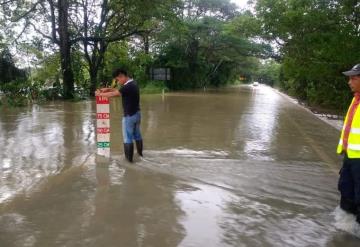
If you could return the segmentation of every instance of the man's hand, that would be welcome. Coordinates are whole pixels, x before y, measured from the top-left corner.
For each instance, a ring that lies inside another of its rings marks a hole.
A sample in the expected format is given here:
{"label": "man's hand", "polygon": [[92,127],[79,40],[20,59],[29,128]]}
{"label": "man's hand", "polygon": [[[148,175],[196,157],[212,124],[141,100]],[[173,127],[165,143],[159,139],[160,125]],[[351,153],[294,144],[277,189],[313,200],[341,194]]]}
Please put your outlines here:
{"label": "man's hand", "polygon": [[100,91],[100,92],[104,93],[108,92],[113,91],[113,88],[103,88],[99,89]]}
{"label": "man's hand", "polygon": [[95,91],[95,96],[109,97],[120,96],[120,92],[118,90],[110,88],[105,88],[103,89],[99,89]]}
{"label": "man's hand", "polygon": [[101,92],[102,94],[101,89],[99,91],[99,89],[95,91],[95,96],[101,96]]}

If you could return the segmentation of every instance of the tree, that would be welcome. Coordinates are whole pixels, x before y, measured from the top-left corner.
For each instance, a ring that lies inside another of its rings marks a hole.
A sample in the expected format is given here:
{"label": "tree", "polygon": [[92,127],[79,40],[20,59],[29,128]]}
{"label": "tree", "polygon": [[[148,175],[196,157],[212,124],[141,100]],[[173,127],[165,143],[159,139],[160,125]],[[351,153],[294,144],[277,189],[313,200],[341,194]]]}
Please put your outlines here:
{"label": "tree", "polygon": [[4,46],[3,47],[0,51],[0,83],[3,84],[9,83],[15,80],[22,79],[20,80],[25,80],[26,78],[26,72],[16,67],[12,56],[8,48]]}
{"label": "tree", "polygon": [[14,29],[21,27],[21,32],[14,37],[14,43],[25,33],[31,30],[35,31],[44,38],[48,39],[52,43],[59,47],[61,69],[63,80],[63,95],[66,99],[74,97],[74,78],[71,66],[71,51],[72,43],[70,39],[69,20],[69,16],[70,4],[69,0],[38,0],[34,1],[30,0],[26,1],[18,0],[4,0],[1,4],[3,13],[5,18],[5,24],[13,28],[8,28],[8,35],[10,36],[14,35]]}
{"label": "tree", "polygon": [[280,80],[280,73],[281,65],[275,61],[273,60],[265,60],[259,67],[259,69],[256,74],[254,79],[259,82],[270,86],[279,86]]}
{"label": "tree", "polygon": [[176,2],[172,0],[162,1],[158,0],[152,1],[143,1],[139,0],[135,1],[119,0],[109,2],[108,0],[83,0],[78,3],[77,8],[81,11],[74,11],[78,14],[72,15],[72,21],[76,36],[72,42],[80,41],[83,48],[83,50],[88,66],[91,84],[90,92],[93,93],[95,90],[99,79],[104,79],[104,77],[99,78],[98,73],[102,71],[105,55],[108,48],[111,43],[117,42],[128,39],[135,36],[139,36],[143,38],[145,43],[145,48],[149,53],[149,37],[152,31],[156,29],[156,19],[160,19],[166,16],[170,16],[172,5]]}
{"label": "tree", "polygon": [[195,88],[209,86],[219,86],[233,82],[241,75],[250,78],[255,71],[257,63],[256,57],[268,57],[271,50],[269,46],[250,39],[256,36],[249,32],[240,32],[241,29],[247,30],[250,26],[250,20],[256,22],[249,12],[239,14],[229,1],[212,0],[207,5],[205,1],[187,1],[184,8],[187,14],[182,17],[181,24],[174,27],[170,26],[164,31],[169,36],[163,35],[163,43],[166,44],[161,50],[157,63],[162,66],[172,67],[173,81],[168,86],[173,89]]}
{"label": "tree", "polygon": [[58,0],[57,7],[58,5],[58,38],[56,32],[56,26],[55,6],[53,0],[48,0],[50,8],[51,14],[51,24],[53,29],[53,35],[52,39],[55,43],[59,44],[60,52],[60,60],[63,78],[64,98],[74,98],[74,77],[72,69],[71,54],[71,45],[69,29],[69,0]]}
{"label": "tree", "polygon": [[329,106],[336,108],[345,108],[349,101],[343,99],[351,97],[343,76],[340,73],[360,61],[360,54],[358,50],[360,43],[360,9],[357,1],[338,0],[332,1],[323,1],[317,0],[305,1],[293,0],[289,1],[269,0],[258,0],[256,6],[256,15],[262,26],[262,37],[270,42],[274,42],[278,48],[281,60],[284,79],[281,83],[282,88],[288,92],[312,104],[317,104]]}
{"label": "tree", "polygon": [[[19,36],[31,28],[43,37],[59,47],[65,98],[72,98],[74,90],[74,74],[72,70],[71,51],[77,48],[82,48],[87,63],[90,76],[91,86],[90,92],[94,93],[98,80],[98,73],[102,70],[104,55],[110,43],[120,41],[136,34],[139,35],[144,34],[144,37],[148,37],[151,31],[149,23],[154,23],[154,19],[159,18],[163,18],[171,13],[173,5],[176,1],[172,0],[163,1],[121,0],[107,1],[109,0],[76,0],[72,1],[66,0],[5,0],[2,4],[3,8],[3,13],[6,13],[6,17],[7,23],[15,23],[23,28]],[[145,39],[148,47],[149,40]]]}

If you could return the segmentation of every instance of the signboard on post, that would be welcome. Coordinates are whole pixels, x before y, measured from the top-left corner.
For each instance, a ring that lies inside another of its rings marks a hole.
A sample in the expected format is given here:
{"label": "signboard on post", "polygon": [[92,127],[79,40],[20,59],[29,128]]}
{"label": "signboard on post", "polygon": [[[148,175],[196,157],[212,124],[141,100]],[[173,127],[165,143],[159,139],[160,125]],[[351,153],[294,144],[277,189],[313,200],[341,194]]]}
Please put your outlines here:
{"label": "signboard on post", "polygon": [[106,97],[96,96],[96,118],[97,124],[96,128],[97,136],[97,154],[102,156],[109,157],[110,157],[110,113],[109,98]]}
{"label": "signboard on post", "polygon": [[150,76],[151,80],[169,81],[171,78],[171,72],[169,68],[151,68],[150,71]]}

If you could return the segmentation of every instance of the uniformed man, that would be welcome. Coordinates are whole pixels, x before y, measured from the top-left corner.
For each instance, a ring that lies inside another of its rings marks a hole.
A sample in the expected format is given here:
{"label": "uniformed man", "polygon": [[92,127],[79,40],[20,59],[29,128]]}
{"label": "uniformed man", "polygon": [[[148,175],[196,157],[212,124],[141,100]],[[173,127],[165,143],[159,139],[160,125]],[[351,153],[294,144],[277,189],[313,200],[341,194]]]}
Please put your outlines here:
{"label": "uniformed man", "polygon": [[348,83],[354,95],[353,99],[347,113],[341,135],[339,144],[337,150],[337,154],[343,154],[344,158],[339,180],[338,187],[341,194],[340,207],[347,212],[356,215],[357,222],[360,223],[360,110],[359,106],[360,100],[360,64],[356,64],[351,70],[342,73],[350,78],[349,79]]}

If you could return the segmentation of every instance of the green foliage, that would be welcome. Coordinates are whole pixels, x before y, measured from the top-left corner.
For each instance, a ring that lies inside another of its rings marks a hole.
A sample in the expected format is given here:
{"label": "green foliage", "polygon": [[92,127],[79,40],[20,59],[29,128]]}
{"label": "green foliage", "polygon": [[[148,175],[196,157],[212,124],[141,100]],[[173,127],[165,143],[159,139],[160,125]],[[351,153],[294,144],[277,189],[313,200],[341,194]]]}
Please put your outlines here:
{"label": "green foliage", "polygon": [[111,85],[112,79],[112,74],[113,70],[120,67],[123,68],[127,69],[130,73],[134,70],[132,62],[132,60],[129,55],[128,50],[129,52],[129,47],[127,43],[125,42],[118,42],[110,44],[105,54],[104,64],[103,71],[102,70],[103,77],[101,82],[102,86],[109,85],[107,86]]}
{"label": "green foliage", "polygon": [[[79,2],[70,2],[70,8],[75,10],[69,13],[69,41],[71,45],[71,67],[73,74],[68,80],[74,78],[76,94],[80,97],[90,88],[95,89],[99,84],[103,86],[110,85],[112,80],[111,75],[114,68],[123,67],[136,79],[145,92],[158,92],[165,88],[175,90],[213,86],[217,87],[235,83],[241,75],[249,80],[254,76],[259,65],[257,57],[267,57],[271,51],[270,47],[256,40],[261,28],[260,22],[253,16],[251,12],[239,13],[235,5],[228,0],[201,0],[131,1],[101,1],[95,0],[85,6]],[[37,58],[29,80],[35,91],[31,99],[43,98],[48,99],[54,99],[60,96],[64,79],[60,67],[60,56],[61,50],[48,53],[47,45],[54,45],[52,33],[40,33],[40,37],[49,37],[51,42],[46,42],[37,36],[30,42],[22,44],[22,48]],[[172,81],[164,83],[149,81],[149,69],[159,67],[171,68]],[[35,14],[45,7],[48,2],[35,10],[29,13],[28,21],[32,23],[37,20],[46,26],[51,18],[50,13],[44,12],[44,16]],[[22,13],[26,11],[26,4],[22,3],[16,9]],[[102,12],[101,16],[94,14]],[[55,6],[57,12],[59,6]]]}
{"label": "green foliage", "polygon": [[254,80],[259,82],[263,84],[266,84],[270,86],[274,86],[279,87],[280,85],[280,73],[281,65],[273,60],[266,60],[264,63],[259,66],[259,69],[254,77]]}
{"label": "green foliage", "polygon": [[169,33],[169,40],[155,63],[162,67],[170,67],[172,70],[172,80],[167,86],[173,90],[211,86],[219,87],[235,82],[240,75],[250,79],[256,69],[257,61],[256,57],[267,56],[267,53],[271,50],[269,46],[264,45],[251,40],[252,31],[242,32],[238,30],[247,30],[248,26],[257,21],[248,12],[237,15],[236,18],[229,17],[205,16],[199,19],[183,20],[181,28],[174,34],[174,32]]}
{"label": "green foliage", "polygon": [[[57,53],[41,57],[42,59],[36,69],[33,69],[30,79],[29,79],[32,83],[32,87],[38,91],[34,100],[44,100],[42,99],[51,100],[58,99],[62,98],[63,89],[61,84],[62,76],[60,70],[60,55]],[[79,51],[74,51],[72,54],[73,67],[74,71],[74,80],[76,85],[74,97],[77,98],[83,98],[89,94],[89,78],[83,56]]]}
{"label": "green foliage", "polygon": [[282,64],[282,81],[280,85],[284,90],[311,104],[323,105],[339,109],[346,109],[351,95],[346,83],[347,79],[340,73],[360,61],[360,54],[358,50],[360,43],[359,35],[360,9],[356,1],[323,1],[317,0],[305,1],[293,0],[289,1],[269,0],[258,0],[256,6],[257,17],[262,24],[263,37],[268,40],[277,44]]}
{"label": "green foliage", "polygon": [[54,54],[44,57],[36,69],[33,69],[31,76],[31,80],[35,81],[37,83],[45,85],[50,86],[57,83],[58,82],[61,75],[60,68],[60,57],[58,53],[54,53]]}
{"label": "green foliage", "polygon": [[13,58],[8,48],[5,45],[0,51],[0,84],[5,83],[11,82],[11,81],[19,79],[25,79],[26,75],[25,71],[18,68],[16,66],[13,60]]}
{"label": "green foliage", "polygon": [[6,83],[0,84],[0,91],[3,92],[4,96],[2,99],[2,103],[6,105],[15,106],[23,106],[27,104],[28,100],[28,95],[31,94],[31,86],[28,82],[19,80],[20,81],[14,81]]}
{"label": "green foliage", "polygon": [[3,45],[0,51],[0,91],[5,95],[1,99],[1,105],[3,104],[13,106],[22,106],[27,104],[28,98],[28,94],[31,93],[31,88],[29,84],[26,80],[26,72],[16,67],[11,54],[7,46]]}
{"label": "green foliage", "polygon": [[[89,78],[90,80],[89,74],[87,70],[87,65],[84,59],[84,58],[83,54],[78,50],[76,50],[72,52],[72,66],[74,74],[74,80],[75,84],[78,88],[82,88],[85,89],[90,87]],[[60,74],[55,71],[54,72],[55,77],[58,77]],[[59,69],[60,67],[61,66],[57,67]]]}
{"label": "green foliage", "polygon": [[165,82],[161,81],[148,81],[146,85],[145,86],[141,88],[141,93],[146,94],[157,94],[168,91],[167,86],[166,88]]}
{"label": "green foliage", "polygon": [[[172,14],[167,13],[168,7],[163,7],[166,18],[162,23],[151,18],[143,24],[146,31],[137,36],[144,43],[130,43],[126,40],[109,44],[105,53],[104,64],[100,73],[102,85],[111,85],[111,73],[114,68],[121,67],[126,68],[144,90],[149,92],[158,87],[149,81],[149,68],[165,67],[171,69],[171,81],[165,83],[167,88],[174,90],[180,90],[210,86],[220,87],[236,82],[240,76],[246,77],[249,82],[255,74],[259,63],[257,57],[267,57],[271,52],[270,46],[251,39],[257,37],[260,27],[260,22],[249,12],[237,13],[235,5],[226,0],[202,0],[200,1],[183,1],[181,6],[176,1]],[[147,46],[150,41],[151,49]],[[149,14],[154,14],[150,10]],[[163,86],[159,87],[162,91]]]}
{"label": "green foliage", "polygon": [[130,76],[134,77],[138,83],[141,87],[145,87],[149,81],[148,76],[147,68],[153,63],[153,59],[151,55],[146,53],[142,50],[137,50],[128,46],[127,42],[120,42],[116,43],[112,43],[109,47],[105,55],[105,60],[104,67],[102,72],[103,76],[103,84],[110,85],[112,80],[111,76],[113,70],[120,67],[125,69],[129,72]]}
{"label": "green foliage", "polygon": [[[81,98],[98,84],[110,85],[112,80],[111,75],[113,68],[125,67],[138,82],[145,92],[157,92],[165,87],[174,90],[204,87],[219,87],[238,82],[239,77],[245,78],[245,82],[257,81],[278,87],[290,94],[310,103],[345,109],[351,97],[345,78],[341,72],[360,62],[360,41],[359,34],[360,10],[358,1],[340,0],[327,1],[319,0],[257,0],[252,11],[239,12],[230,0],[198,0],[110,1],[94,0],[83,6],[85,2],[71,1],[69,15],[69,41],[71,52],[71,68],[76,86],[76,97]],[[29,100],[55,99],[61,96],[63,89],[59,50],[53,50],[53,45],[59,48],[53,38],[51,31],[59,35],[58,21],[51,25],[50,1],[46,1],[35,8],[30,8],[32,3],[25,1],[8,1],[2,9],[0,21],[3,27],[0,31],[0,85],[10,98],[25,97]],[[36,59],[27,83],[25,71],[16,67],[3,36],[15,37],[22,24],[30,25],[42,27],[55,27],[55,30],[43,30],[30,41],[23,43],[19,46]],[[171,82],[162,83],[149,81],[149,68],[167,67],[171,69]],[[13,21],[24,15],[26,18],[19,21]],[[55,4],[55,18],[59,6]],[[49,38],[49,42],[45,42],[44,36]],[[72,77],[65,81],[72,81]]]}
{"label": "green foliage", "polygon": [[31,99],[41,101],[48,100],[61,99],[63,91],[62,86],[60,82],[61,77],[60,66],[60,55],[57,53],[53,53],[55,54],[45,56],[41,56],[41,60],[38,67],[32,70],[31,77],[28,79],[31,81],[33,88],[36,92]]}

